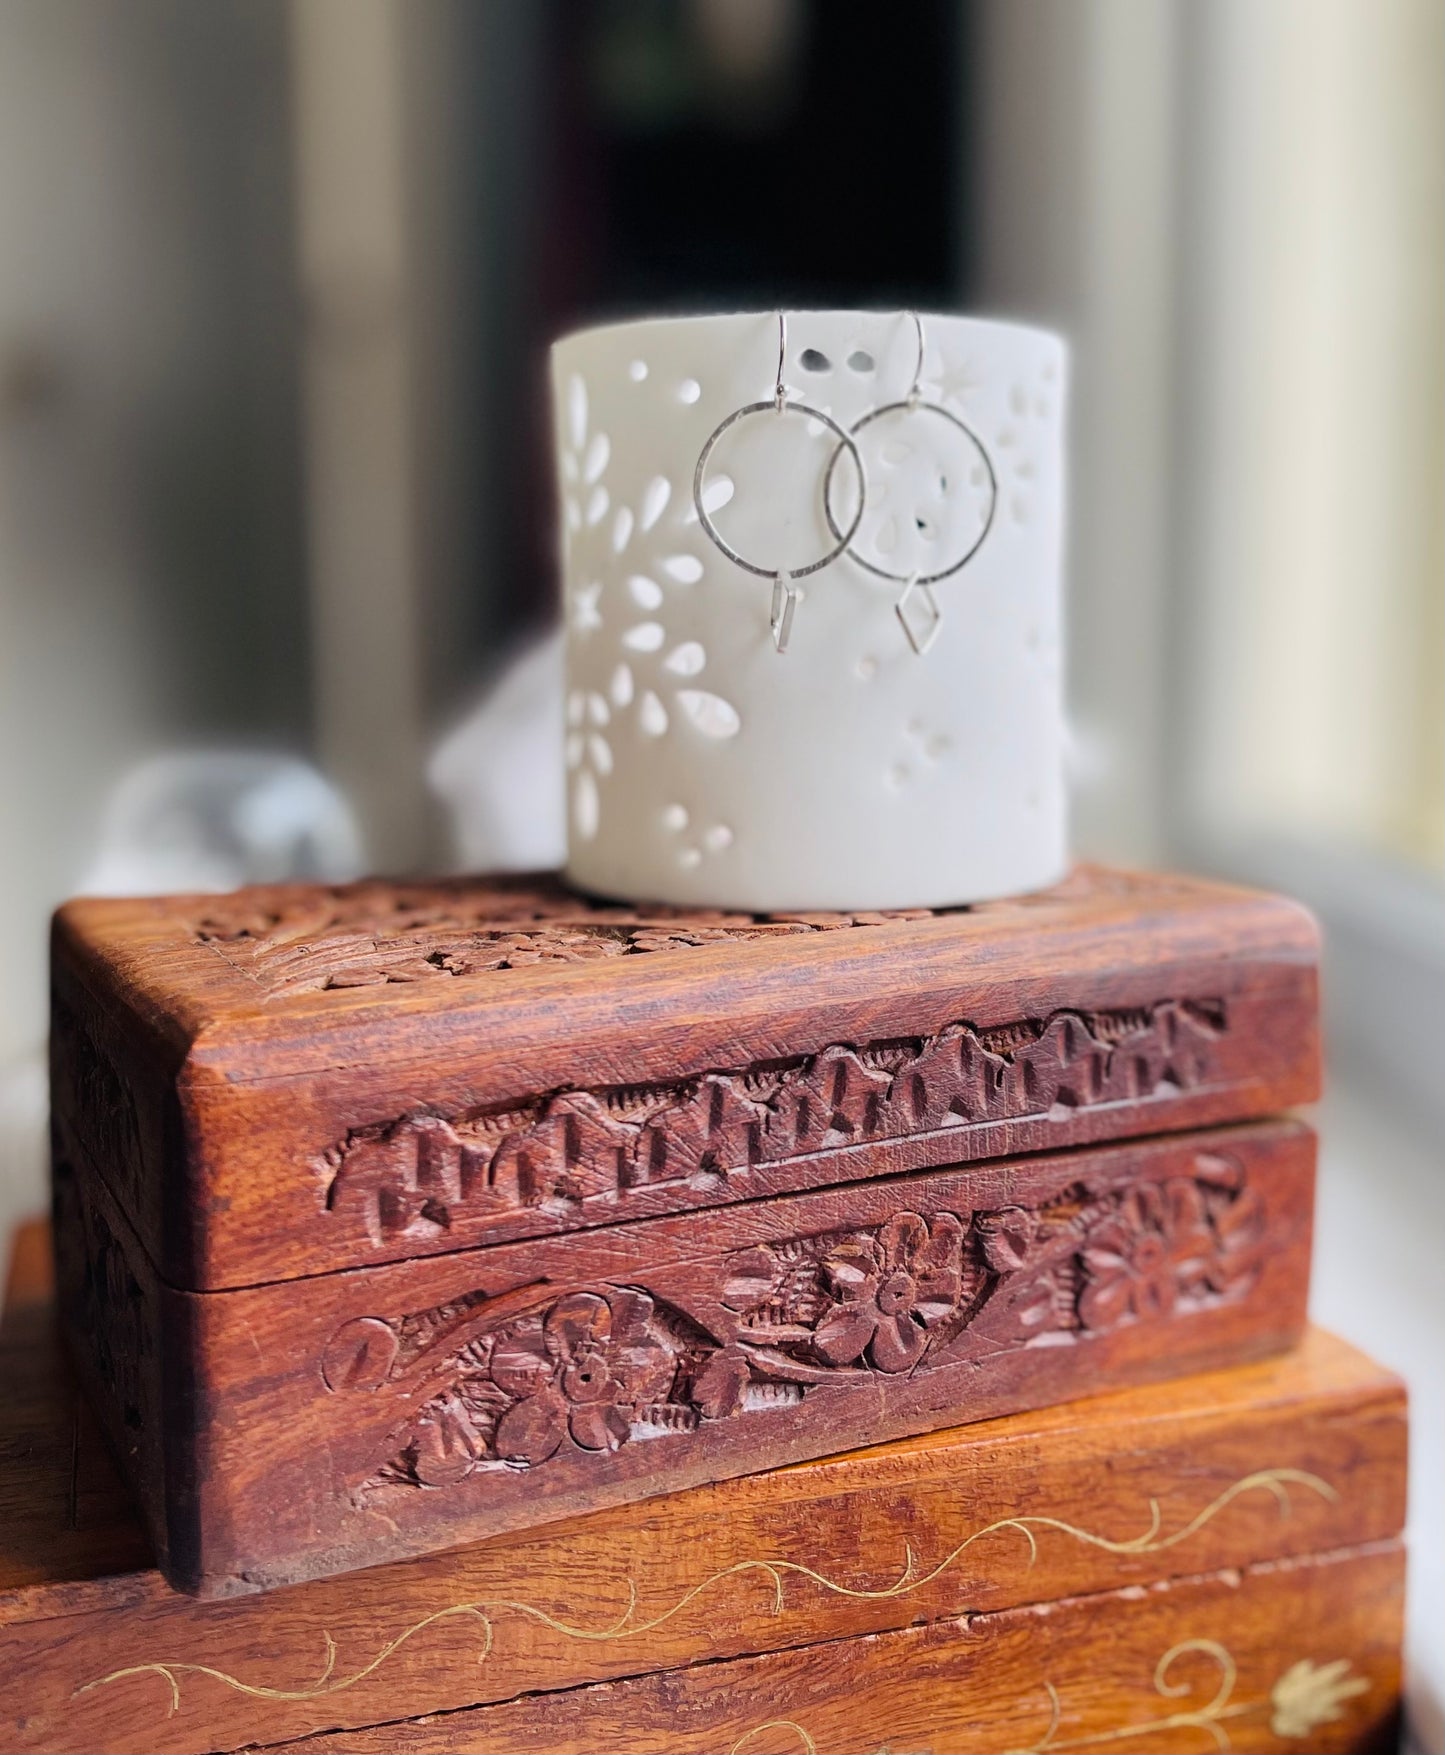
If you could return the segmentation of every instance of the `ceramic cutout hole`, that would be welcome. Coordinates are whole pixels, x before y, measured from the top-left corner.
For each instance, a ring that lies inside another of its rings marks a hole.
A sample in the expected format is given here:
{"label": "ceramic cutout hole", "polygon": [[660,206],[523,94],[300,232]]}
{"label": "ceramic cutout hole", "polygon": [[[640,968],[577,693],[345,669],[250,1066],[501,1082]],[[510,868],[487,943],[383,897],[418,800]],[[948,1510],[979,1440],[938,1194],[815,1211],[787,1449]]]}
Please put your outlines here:
{"label": "ceramic cutout hole", "polygon": [[604,487],[598,486],[593,489],[587,504],[585,517],[588,527],[595,527],[605,515],[610,505],[610,497]]}
{"label": "ceramic cutout hole", "polygon": [[731,502],[735,492],[735,484],[730,476],[723,474],[716,474],[706,483],[701,496],[703,508],[710,516]]}
{"label": "ceramic cutout hole", "polygon": [[693,869],[700,865],[702,860],[702,854],[700,849],[689,847],[681,850],[678,855],[678,864],[685,869]]}
{"label": "ceramic cutout hole", "polygon": [[662,702],[654,692],[648,690],[643,696],[639,705],[638,722],[645,735],[652,737],[662,736],[668,729],[668,717]]}
{"label": "ceramic cutout hole", "polygon": [[670,832],[680,832],[687,827],[689,820],[688,812],[683,805],[675,803],[665,807],[662,813],[663,827]]}
{"label": "ceramic cutout hole", "polygon": [[697,641],[687,641],[678,646],[664,661],[664,667],[669,671],[680,676],[689,677],[699,674],[705,666],[706,656],[703,646]]}
{"label": "ceramic cutout hole", "polygon": [[798,357],[798,364],[807,372],[818,374],[826,373],[832,370],[831,362],[825,354],[815,348],[806,348]]}
{"label": "ceramic cutout hole", "polygon": [[614,706],[620,709],[627,707],[633,699],[634,683],[631,668],[625,663],[619,663],[614,672],[611,683],[610,692]]}
{"label": "ceramic cutout hole", "polygon": [[583,769],[578,774],[574,783],[573,796],[573,821],[579,836],[586,841],[596,837],[600,816],[600,803],[595,779],[588,770]]}
{"label": "ceramic cutout hole", "polygon": [[595,732],[588,737],[587,744],[589,758],[597,772],[604,776],[610,774],[613,765],[610,745]]}
{"label": "ceramic cutout hole", "polygon": [[697,557],[689,555],[676,555],[665,558],[662,563],[662,568],[670,578],[680,583],[689,584],[695,583],[703,577],[703,565]]}
{"label": "ceramic cutout hole", "polygon": [[629,543],[634,525],[633,514],[629,508],[623,507],[618,510],[614,523],[612,534],[612,546],[614,553],[621,554]]}
{"label": "ceramic cutout hole", "polygon": [[605,699],[600,693],[592,692],[587,696],[587,706],[588,716],[593,724],[599,726],[606,725],[610,719],[610,710]]}
{"label": "ceramic cutout hole", "polygon": [[[918,408],[892,407],[863,429],[859,440],[871,488],[853,551],[862,559],[873,561],[904,581],[912,572],[927,577],[948,571],[950,563],[967,557],[985,533],[993,513],[994,490],[983,450],[969,429],[926,403]],[[982,473],[982,485],[970,486],[971,476]],[[881,490],[885,481],[891,490],[885,498]]]}
{"label": "ceramic cutout hole", "polygon": [[701,395],[701,386],[697,380],[689,378],[682,381],[677,390],[678,399],[683,403],[689,405],[696,403]]}
{"label": "ceramic cutout hole", "polygon": [[651,611],[659,608],[663,601],[663,592],[661,587],[650,578],[640,575],[632,575],[628,581],[628,588],[634,602],[642,609]]}
{"label": "ceramic cutout hole", "polygon": [[649,369],[647,363],[641,359],[635,359],[630,364],[628,370],[630,379],[635,383],[639,383],[647,379]]}
{"label": "ceramic cutout hole", "polygon": [[660,518],[670,499],[671,489],[669,481],[660,475],[649,482],[643,496],[640,521],[643,531],[650,531]]}
{"label": "ceramic cutout hole", "polygon": [[599,603],[602,586],[599,582],[593,582],[575,587],[570,596],[570,618],[572,629],[580,635],[594,631],[603,624]]}
{"label": "ceramic cutout hole", "polygon": [[741,729],[741,722],[735,707],[717,695],[702,690],[679,690],[676,698],[679,706],[690,721],[704,736],[719,740],[734,736]]}
{"label": "ceramic cutout hole", "polygon": [[872,373],[877,366],[873,356],[865,350],[857,349],[848,356],[847,363],[848,367],[856,373],[865,374]]}
{"label": "ceramic cutout hole", "polygon": [[665,631],[661,624],[656,622],[645,622],[636,625],[625,632],[622,637],[622,643],[630,650],[644,653],[657,651],[664,643]]}
{"label": "ceramic cutout hole", "polygon": [[716,824],[707,829],[703,837],[704,844],[709,851],[721,852],[731,845],[734,838],[732,830],[726,824]]}
{"label": "ceramic cutout hole", "polygon": [[588,445],[583,464],[583,479],[589,484],[596,483],[604,472],[610,459],[610,441],[605,433],[597,433]]}

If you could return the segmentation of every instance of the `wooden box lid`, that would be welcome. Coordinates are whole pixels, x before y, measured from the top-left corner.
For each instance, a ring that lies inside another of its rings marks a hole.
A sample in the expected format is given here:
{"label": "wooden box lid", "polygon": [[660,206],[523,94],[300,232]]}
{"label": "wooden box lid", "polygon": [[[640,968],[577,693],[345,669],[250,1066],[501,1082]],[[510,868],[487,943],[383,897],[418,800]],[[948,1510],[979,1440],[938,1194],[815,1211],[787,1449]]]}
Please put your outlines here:
{"label": "wooden box lid", "polygon": [[57,914],[52,946],[54,1111],[64,1140],[103,1175],[164,1280],[187,1290],[237,1288],[946,1164],[1258,1117],[1314,1098],[1318,1086],[1317,929],[1302,908],[1281,899],[1196,880],[1086,869],[1039,896],[938,913],[763,917],[624,908],[580,899],[549,879],[258,887],[227,895],[71,903]]}

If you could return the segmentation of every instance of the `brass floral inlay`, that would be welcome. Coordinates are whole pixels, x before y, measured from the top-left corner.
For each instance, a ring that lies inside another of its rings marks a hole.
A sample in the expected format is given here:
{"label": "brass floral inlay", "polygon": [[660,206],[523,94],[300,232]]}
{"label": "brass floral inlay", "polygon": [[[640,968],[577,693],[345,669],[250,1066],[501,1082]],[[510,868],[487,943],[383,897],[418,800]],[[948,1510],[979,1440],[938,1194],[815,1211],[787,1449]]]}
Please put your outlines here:
{"label": "brass floral inlay", "polygon": [[[1225,1722],[1271,1713],[1270,1728],[1276,1736],[1289,1739],[1307,1739],[1320,1725],[1341,1719],[1343,1702],[1368,1692],[1368,1679],[1351,1675],[1352,1663],[1344,1658],[1321,1666],[1308,1659],[1295,1663],[1276,1681],[1267,1700],[1237,1701],[1233,1698],[1239,1677],[1235,1661],[1225,1645],[1208,1638],[1190,1638],[1173,1645],[1160,1659],[1153,1674],[1153,1689],[1164,1700],[1187,1699],[1193,1690],[1188,1682],[1172,1680],[1170,1673],[1179,1661],[1191,1655],[1202,1655],[1218,1667],[1219,1676],[1213,1696],[1201,1705],[1183,1707],[1164,1716],[1115,1726],[1076,1738],[1056,1737],[1063,1714],[1059,1694],[1051,1683],[1044,1684],[1050,1701],[1050,1723],[1042,1738],[1023,1749],[1007,1751],[1005,1755],[1066,1755],[1105,1744],[1189,1729],[1205,1732],[1221,1755],[1233,1749]],[[819,1755],[817,1742],[804,1725],[793,1720],[777,1719],[752,1727],[732,1745],[728,1755],[747,1755],[764,1731],[788,1731],[798,1738],[797,1755]]]}

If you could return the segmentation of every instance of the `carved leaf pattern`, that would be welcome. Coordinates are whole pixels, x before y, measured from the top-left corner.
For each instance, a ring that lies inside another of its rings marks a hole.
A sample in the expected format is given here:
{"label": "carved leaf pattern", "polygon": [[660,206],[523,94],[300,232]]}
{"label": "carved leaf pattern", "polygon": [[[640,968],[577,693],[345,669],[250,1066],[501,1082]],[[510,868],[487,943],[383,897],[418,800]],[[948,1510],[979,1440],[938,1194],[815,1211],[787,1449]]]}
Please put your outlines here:
{"label": "carved leaf pattern", "polygon": [[681,909],[660,905],[637,908],[587,901],[547,878],[440,882],[405,887],[375,880],[337,887],[259,886],[215,899],[194,919],[193,936],[247,975],[267,996],[424,982],[557,963],[581,963],[620,956],[680,951],[753,938],[791,936],[930,916],[930,910],[796,916]]}
{"label": "carved leaf pattern", "polygon": [[190,923],[192,936],[242,972],[267,999],[305,990],[336,990],[453,978],[552,963],[696,948],[737,940],[868,927],[951,912],[986,914],[1031,912],[1101,894],[1168,893],[1172,881],[1150,875],[1081,867],[1051,890],[973,905],[970,909],[755,914],[654,905],[630,908],[576,896],[552,876],[448,880],[409,885],[373,879],[339,886],[259,885],[199,902]]}
{"label": "carved leaf pattern", "polygon": [[[1069,1113],[1082,1106],[1176,1094],[1208,1078],[1212,1046],[1227,1022],[1222,1002],[1168,1000],[1148,1008],[1086,1014],[1069,1011],[984,1031],[960,1022],[926,1039],[832,1046],[789,1065],[711,1072],[691,1080],[613,1090],[555,1092],[512,1111],[478,1110],[448,1119],[427,1112],[353,1130],[321,1157],[317,1166],[327,1209],[376,1244],[437,1235],[459,1218],[540,1207],[559,1214],[593,1203],[612,1203],[625,1188],[745,1173],[755,1165],[971,1123]],[[1006,1271],[1012,1243],[1006,1225],[992,1236],[996,1271]],[[1145,1298],[1151,1270],[1144,1259],[1118,1268],[1127,1279],[1141,1278]],[[1244,1226],[1237,1247],[1248,1250]]]}
{"label": "carved leaf pattern", "polygon": [[1216,1155],[1188,1174],[1094,1196],[1078,1187],[1037,1208],[1009,1207],[972,1214],[898,1212],[881,1225],[746,1247],[719,1261],[684,1312],[638,1286],[559,1290],[517,1316],[515,1301],[486,1332],[486,1301],[402,1321],[412,1343],[397,1350],[406,1370],[417,1370],[416,1335],[432,1333],[445,1384],[389,1443],[389,1459],[366,1485],[451,1485],[473,1472],[542,1465],[565,1448],[604,1453],[633,1440],[688,1433],[700,1424],[795,1404],[820,1389],[909,1373],[1040,1341],[1068,1344],[1134,1322],[1158,1323],[1244,1293],[1258,1270],[1263,1211],[1239,1164]]}

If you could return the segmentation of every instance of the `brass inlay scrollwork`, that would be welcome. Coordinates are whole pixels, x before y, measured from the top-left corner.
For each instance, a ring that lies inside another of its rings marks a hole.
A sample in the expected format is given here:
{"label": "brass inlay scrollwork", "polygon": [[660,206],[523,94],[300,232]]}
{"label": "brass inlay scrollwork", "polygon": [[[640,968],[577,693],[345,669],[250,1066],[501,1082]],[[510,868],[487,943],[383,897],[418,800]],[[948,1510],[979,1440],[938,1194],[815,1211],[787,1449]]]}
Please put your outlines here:
{"label": "brass inlay scrollwork", "polygon": [[[1055,1533],[1110,1554],[1125,1557],[1161,1553],[1188,1541],[1238,1498],[1252,1492],[1269,1492],[1284,1516],[1291,1511],[1290,1487],[1304,1490],[1333,1505],[1339,1503],[1338,1491],[1318,1475],[1291,1467],[1257,1470],[1234,1482],[1184,1524],[1164,1535],[1158,1499],[1150,1497],[1148,1529],[1130,1538],[1113,1538],[1050,1515],[1030,1514],[998,1519],[972,1532],[927,1570],[919,1571],[911,1545],[905,1545],[903,1571],[890,1583],[871,1587],[846,1584],[802,1563],[778,1559],[748,1558],[718,1570],[685,1591],[673,1604],[647,1619],[635,1619],[639,1594],[636,1579],[628,1576],[626,1605],[614,1621],[596,1628],[568,1622],[533,1603],[505,1597],[484,1598],[439,1609],[411,1624],[356,1670],[336,1675],[337,1645],[325,1631],[325,1662],[317,1680],[297,1688],[281,1688],[248,1681],[211,1665],[173,1660],[145,1662],[122,1667],[77,1686],[72,1699],[133,1677],[157,1676],[169,1685],[171,1714],[180,1710],[182,1678],[208,1678],[243,1695],[271,1702],[306,1702],[341,1693],[368,1679],[407,1643],[443,1621],[461,1618],[476,1620],[483,1631],[479,1663],[492,1654],[495,1616],[510,1612],[566,1639],[598,1644],[645,1636],[671,1621],[704,1595],[729,1580],[757,1573],[770,1583],[773,1615],[785,1613],[785,1583],[791,1578],[810,1584],[826,1594],[857,1600],[884,1601],[915,1593],[944,1575],[968,1549],[990,1536],[1010,1531],[1024,1537],[1031,1567],[1039,1557],[1038,1534]],[[1062,1755],[1064,1745],[1048,1744],[1048,1755]]]}
{"label": "brass inlay scrollwork", "polygon": [[[1159,1659],[1153,1674],[1153,1689],[1162,1699],[1180,1700],[1191,1694],[1190,1682],[1170,1680],[1170,1672],[1178,1661],[1191,1654],[1203,1655],[1218,1666],[1219,1676],[1213,1696],[1204,1704],[1175,1711],[1165,1716],[1117,1726],[1075,1738],[1057,1740],[1063,1707],[1054,1684],[1044,1683],[1050,1706],[1050,1722],[1042,1738],[1023,1749],[1007,1751],[1004,1755],[1067,1755],[1101,1745],[1191,1728],[1208,1733],[1220,1755],[1228,1755],[1233,1747],[1224,1721],[1270,1712],[1272,1733],[1286,1739],[1306,1739],[1322,1724],[1339,1720],[1343,1703],[1369,1691],[1368,1679],[1350,1674],[1353,1665],[1345,1658],[1319,1666],[1311,1660],[1299,1660],[1278,1678],[1266,1701],[1234,1701],[1239,1670],[1228,1648],[1213,1639],[1196,1637],[1178,1642]],[[756,1738],[773,1729],[796,1733],[801,1745],[799,1755],[818,1755],[818,1744],[806,1727],[794,1720],[777,1719],[752,1727],[732,1745],[729,1755],[746,1755]]]}

